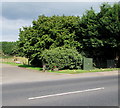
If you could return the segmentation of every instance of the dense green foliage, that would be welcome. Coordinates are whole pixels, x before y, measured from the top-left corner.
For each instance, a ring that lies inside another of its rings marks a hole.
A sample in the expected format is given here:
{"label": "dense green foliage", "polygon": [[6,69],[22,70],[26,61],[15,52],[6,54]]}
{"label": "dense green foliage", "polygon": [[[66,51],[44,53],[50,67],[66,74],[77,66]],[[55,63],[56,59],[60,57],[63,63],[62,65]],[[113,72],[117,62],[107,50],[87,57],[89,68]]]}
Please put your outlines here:
{"label": "dense green foliage", "polygon": [[[83,34],[87,33],[87,35],[85,35],[85,37],[88,41],[85,40],[85,42],[83,46],[86,46],[86,43],[89,44],[88,46],[84,48],[87,53],[89,57],[93,57],[95,61],[96,60],[98,61],[96,62],[105,61],[107,59],[114,59],[118,62],[118,66],[120,64],[119,59],[120,61],[120,35],[119,37],[120,31],[120,4],[115,4],[112,6],[111,6],[107,4],[103,4],[100,8],[101,9],[99,13],[95,14],[96,13],[92,10],[88,11],[88,13],[81,18],[85,21],[82,21],[83,25],[84,23],[84,28],[81,24],[82,27],[85,32]],[[86,24],[86,26],[84,22],[88,23]]]}
{"label": "dense green foliage", "polygon": [[49,49],[52,53],[54,52],[53,48],[61,47],[65,47],[69,49],[71,48],[75,48],[80,53],[84,56],[93,58],[96,65],[97,66],[100,61],[101,63],[108,59],[113,59],[117,61],[117,64],[120,64],[120,35],[119,37],[120,31],[120,4],[115,4],[112,6],[108,4],[102,4],[100,8],[100,12],[96,13],[95,12],[92,8],[85,13],[82,17],[77,16],[53,16],[49,17],[43,15],[38,17],[38,19],[33,21],[33,26],[25,27],[21,28],[20,31],[19,36],[19,40],[17,43],[18,47],[16,52],[19,52],[19,55],[27,57],[33,65],[37,65],[41,66],[42,64],[41,54],[42,54],[44,50],[50,52],[48,51]]}
{"label": "dense green foliage", "polygon": [[1,51],[2,55],[13,55],[13,51],[16,45],[16,42],[0,42]]}
{"label": "dense green foliage", "polygon": [[77,52],[78,51],[74,49],[70,49],[61,47],[58,47],[54,49],[48,50],[43,51],[41,57],[42,55],[43,64],[46,65],[47,68],[50,69],[54,69],[54,67],[55,67],[59,69],[80,69],[82,64],[82,56]]}
{"label": "dense green foliage", "polygon": [[39,16],[39,19],[37,21],[33,21],[33,26],[31,27],[23,27],[23,29],[20,29],[20,37],[18,43],[18,48],[17,48],[20,55],[25,56],[28,58],[29,58],[31,64],[40,66],[41,62],[40,59],[39,59],[42,52],[43,51],[46,49],[49,49],[63,46],[68,47],[76,47],[80,46],[80,44],[79,42],[75,40],[76,35],[75,34],[75,30],[77,30],[79,18],[80,17],[70,16],[55,16],[49,17],[42,15],[44,16]]}

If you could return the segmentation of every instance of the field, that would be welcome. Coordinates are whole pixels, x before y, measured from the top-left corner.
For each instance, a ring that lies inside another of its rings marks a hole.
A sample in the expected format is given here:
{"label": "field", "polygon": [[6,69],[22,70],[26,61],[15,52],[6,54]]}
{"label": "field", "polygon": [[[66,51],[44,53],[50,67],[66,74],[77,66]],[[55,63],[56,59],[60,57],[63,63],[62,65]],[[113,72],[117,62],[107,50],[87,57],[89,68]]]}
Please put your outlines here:
{"label": "field", "polygon": [[28,65],[28,59],[24,57],[19,57],[7,56],[3,56],[0,60],[0,62],[11,63],[17,63],[15,64],[19,63],[17,64],[23,64]]}

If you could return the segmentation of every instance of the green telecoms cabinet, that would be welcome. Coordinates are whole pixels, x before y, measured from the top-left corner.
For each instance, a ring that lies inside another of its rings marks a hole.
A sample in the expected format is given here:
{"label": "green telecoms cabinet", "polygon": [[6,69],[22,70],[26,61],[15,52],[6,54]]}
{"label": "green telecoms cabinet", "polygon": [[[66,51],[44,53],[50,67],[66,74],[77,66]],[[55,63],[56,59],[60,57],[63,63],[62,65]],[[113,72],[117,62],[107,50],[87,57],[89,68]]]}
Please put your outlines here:
{"label": "green telecoms cabinet", "polygon": [[84,58],[83,61],[83,70],[89,70],[93,69],[93,59],[91,58]]}
{"label": "green telecoms cabinet", "polygon": [[115,68],[115,61],[113,60],[107,60],[107,68]]}

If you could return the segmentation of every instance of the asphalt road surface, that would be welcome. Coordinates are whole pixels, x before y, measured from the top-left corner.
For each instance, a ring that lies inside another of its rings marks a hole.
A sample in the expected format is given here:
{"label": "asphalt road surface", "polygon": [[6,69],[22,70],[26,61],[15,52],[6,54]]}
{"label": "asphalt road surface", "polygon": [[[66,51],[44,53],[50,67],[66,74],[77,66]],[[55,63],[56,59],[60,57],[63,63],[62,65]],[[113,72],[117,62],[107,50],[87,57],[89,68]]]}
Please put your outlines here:
{"label": "asphalt road surface", "polygon": [[3,106],[118,106],[118,79],[117,75],[113,75],[115,76],[108,76],[84,78],[70,79],[47,81],[24,83],[8,84],[4,84],[2,88],[2,98]]}

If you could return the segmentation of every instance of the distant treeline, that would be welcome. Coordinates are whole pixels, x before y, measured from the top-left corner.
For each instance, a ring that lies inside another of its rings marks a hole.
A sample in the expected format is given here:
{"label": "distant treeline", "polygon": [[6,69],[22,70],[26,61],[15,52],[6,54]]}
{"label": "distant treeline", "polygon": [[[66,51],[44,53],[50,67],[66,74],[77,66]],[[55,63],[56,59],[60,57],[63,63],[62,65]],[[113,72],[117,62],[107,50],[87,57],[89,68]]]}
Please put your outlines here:
{"label": "distant treeline", "polygon": [[0,42],[0,51],[1,55],[14,55],[14,49],[16,45],[16,42]]}

